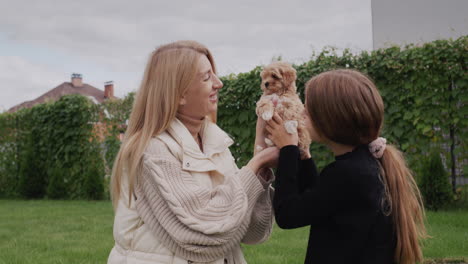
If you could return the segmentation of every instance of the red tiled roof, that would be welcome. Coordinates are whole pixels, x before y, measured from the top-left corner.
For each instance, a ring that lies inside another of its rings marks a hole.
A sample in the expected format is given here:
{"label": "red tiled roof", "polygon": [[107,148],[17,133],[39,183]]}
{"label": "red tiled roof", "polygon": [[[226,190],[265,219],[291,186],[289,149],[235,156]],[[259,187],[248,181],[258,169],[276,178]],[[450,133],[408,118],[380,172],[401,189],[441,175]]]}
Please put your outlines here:
{"label": "red tiled roof", "polygon": [[84,84],[80,87],[75,87],[69,82],[64,82],[41,96],[33,100],[24,102],[13,107],[8,110],[8,112],[14,112],[22,108],[29,108],[37,104],[43,103],[49,101],[55,101],[59,99],[64,95],[75,94],[80,94],[86,96],[91,96],[95,98],[98,103],[104,102],[104,91],[98,89],[88,84]]}

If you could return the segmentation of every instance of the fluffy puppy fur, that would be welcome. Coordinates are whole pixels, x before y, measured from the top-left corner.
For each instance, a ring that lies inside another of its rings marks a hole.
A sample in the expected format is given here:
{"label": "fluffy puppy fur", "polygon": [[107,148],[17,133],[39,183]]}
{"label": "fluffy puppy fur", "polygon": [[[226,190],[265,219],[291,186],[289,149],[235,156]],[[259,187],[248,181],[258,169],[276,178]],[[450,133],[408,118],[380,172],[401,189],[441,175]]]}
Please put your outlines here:
{"label": "fluffy puppy fur", "polygon": [[[305,154],[308,149],[311,142],[309,135],[305,127],[303,116],[304,106],[296,92],[297,89],[295,84],[296,78],[296,70],[290,64],[283,62],[274,62],[264,68],[260,75],[262,80],[261,87],[263,94],[257,103],[256,115],[267,121],[270,120],[275,112],[285,121],[284,125],[288,133],[298,133],[299,139],[299,146],[301,153],[301,157],[305,157]],[[275,145],[267,138],[264,139],[267,147]],[[265,145],[256,145],[256,151],[261,151]]]}

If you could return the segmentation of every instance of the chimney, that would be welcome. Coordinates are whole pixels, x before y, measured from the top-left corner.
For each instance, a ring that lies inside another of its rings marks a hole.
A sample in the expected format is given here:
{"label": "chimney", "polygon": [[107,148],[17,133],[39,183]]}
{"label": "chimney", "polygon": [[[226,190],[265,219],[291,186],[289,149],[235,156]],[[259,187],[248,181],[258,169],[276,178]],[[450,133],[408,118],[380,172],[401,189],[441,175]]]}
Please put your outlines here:
{"label": "chimney", "polygon": [[110,99],[114,97],[114,88],[113,81],[107,81],[109,82],[105,82],[104,98],[106,99]]}
{"label": "chimney", "polygon": [[71,82],[74,88],[75,87],[81,87],[83,86],[82,79],[82,74],[74,73],[71,76]]}

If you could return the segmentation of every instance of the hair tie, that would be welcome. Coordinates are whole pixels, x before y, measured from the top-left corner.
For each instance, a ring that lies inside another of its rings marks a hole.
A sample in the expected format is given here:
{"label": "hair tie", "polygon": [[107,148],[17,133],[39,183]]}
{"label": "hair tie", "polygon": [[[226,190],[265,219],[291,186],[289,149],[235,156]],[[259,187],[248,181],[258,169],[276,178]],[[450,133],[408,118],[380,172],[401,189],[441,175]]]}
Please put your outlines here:
{"label": "hair tie", "polygon": [[386,147],[386,139],[382,137],[380,137],[369,143],[369,150],[374,157],[378,159],[379,159],[382,157]]}

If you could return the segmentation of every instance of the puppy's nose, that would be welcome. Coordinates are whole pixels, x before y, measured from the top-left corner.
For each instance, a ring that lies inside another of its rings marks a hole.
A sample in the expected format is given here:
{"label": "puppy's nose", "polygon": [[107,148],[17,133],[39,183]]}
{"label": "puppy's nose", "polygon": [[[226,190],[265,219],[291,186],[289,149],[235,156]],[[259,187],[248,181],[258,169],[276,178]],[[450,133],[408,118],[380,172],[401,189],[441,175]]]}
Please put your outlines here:
{"label": "puppy's nose", "polygon": [[265,87],[268,87],[269,86],[269,82],[265,82]]}

